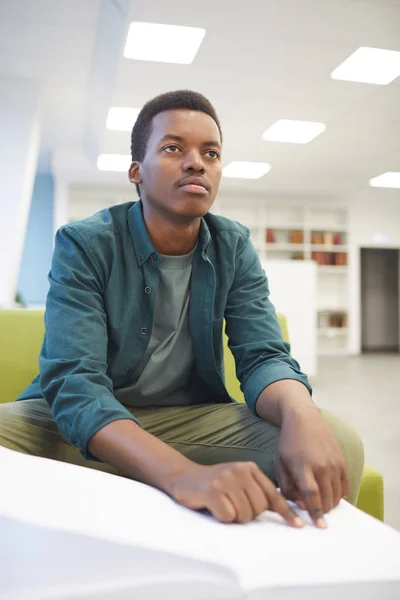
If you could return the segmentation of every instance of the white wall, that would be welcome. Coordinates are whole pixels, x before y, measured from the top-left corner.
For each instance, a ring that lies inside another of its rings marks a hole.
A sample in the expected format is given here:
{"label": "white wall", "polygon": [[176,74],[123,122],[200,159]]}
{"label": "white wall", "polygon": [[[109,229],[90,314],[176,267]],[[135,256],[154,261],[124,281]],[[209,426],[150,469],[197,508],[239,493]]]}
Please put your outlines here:
{"label": "white wall", "polygon": [[317,369],[317,325],[316,321],[317,295],[317,268],[316,263],[312,261],[270,260],[262,266],[267,274],[271,294],[270,298],[278,312],[282,312],[287,318],[291,347],[292,356],[299,362],[303,371],[311,377],[316,375]]}
{"label": "white wall", "polygon": [[[371,247],[400,248],[400,190],[370,189],[356,195],[349,201],[350,259],[349,288],[349,354],[359,354],[361,350],[361,286],[360,247]],[[387,241],[383,243],[377,243],[374,238],[377,233],[386,237]]]}
{"label": "white wall", "polygon": [[15,296],[30,208],[38,155],[40,135],[40,101],[38,85],[34,82],[0,77],[0,177],[2,188],[0,203],[1,216],[0,221],[0,306],[12,306]]}
{"label": "white wall", "polygon": [[70,186],[68,193],[69,203],[68,201],[67,219],[68,221],[81,219],[91,215],[98,211],[113,205],[130,201],[136,201],[138,198],[134,186],[128,183],[125,187],[115,188],[109,188],[105,186]]}

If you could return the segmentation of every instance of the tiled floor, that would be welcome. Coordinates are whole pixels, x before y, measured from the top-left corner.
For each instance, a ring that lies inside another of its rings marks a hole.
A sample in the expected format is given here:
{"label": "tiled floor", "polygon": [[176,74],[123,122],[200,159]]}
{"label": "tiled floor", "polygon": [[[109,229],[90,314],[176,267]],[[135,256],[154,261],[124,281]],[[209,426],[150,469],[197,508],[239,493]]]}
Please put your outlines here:
{"label": "tiled floor", "polygon": [[364,442],[367,463],[379,470],[384,475],[385,493],[385,521],[400,531],[400,355],[375,354],[348,358],[324,358],[319,361],[318,376],[312,379],[315,401],[320,406],[332,410],[355,426]]}

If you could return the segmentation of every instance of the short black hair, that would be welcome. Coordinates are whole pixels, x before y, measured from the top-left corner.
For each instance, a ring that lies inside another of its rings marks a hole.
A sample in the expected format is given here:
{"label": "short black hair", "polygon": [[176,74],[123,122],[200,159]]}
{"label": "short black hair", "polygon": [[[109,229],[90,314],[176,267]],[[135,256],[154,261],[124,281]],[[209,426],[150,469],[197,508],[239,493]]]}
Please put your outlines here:
{"label": "short black hair", "polygon": [[[132,129],[131,138],[131,154],[132,162],[136,161],[142,162],[144,158],[149,137],[151,133],[152,121],[155,116],[164,111],[171,110],[184,109],[203,112],[210,116],[215,122],[219,130],[222,142],[222,132],[220,123],[214,107],[208,99],[200,93],[189,90],[178,90],[165,93],[157,96],[146,103],[141,110]],[[137,192],[140,196],[139,186],[136,185]]]}

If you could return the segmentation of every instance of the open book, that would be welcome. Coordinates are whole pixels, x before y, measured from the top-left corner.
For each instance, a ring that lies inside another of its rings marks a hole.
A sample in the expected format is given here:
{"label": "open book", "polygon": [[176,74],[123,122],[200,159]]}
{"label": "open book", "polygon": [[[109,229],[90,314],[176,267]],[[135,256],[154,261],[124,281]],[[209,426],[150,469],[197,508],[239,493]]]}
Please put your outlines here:
{"label": "open book", "polygon": [[400,534],[342,501],[327,517],[328,529],[320,530],[312,526],[305,513],[300,513],[308,524],[303,530],[292,529],[278,516],[268,511],[249,524],[221,524],[209,515],[180,507],[165,494],[148,486],[127,479],[72,465],[25,455],[0,447],[0,600],[129,600],[262,600],[344,600],[357,598],[387,600],[398,600],[400,596]]}

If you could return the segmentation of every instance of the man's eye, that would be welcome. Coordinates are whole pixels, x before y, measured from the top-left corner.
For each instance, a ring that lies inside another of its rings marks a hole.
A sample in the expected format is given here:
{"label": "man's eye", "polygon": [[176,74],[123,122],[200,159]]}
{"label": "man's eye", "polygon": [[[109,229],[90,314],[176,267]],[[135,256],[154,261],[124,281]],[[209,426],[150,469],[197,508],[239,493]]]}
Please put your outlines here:
{"label": "man's eye", "polygon": [[176,145],[170,145],[166,147],[165,146],[164,150],[169,153],[175,153],[180,150],[179,149]]}
{"label": "man's eye", "polygon": [[207,154],[211,157],[209,158],[215,159],[219,158],[219,154],[215,151],[208,151]]}

